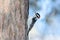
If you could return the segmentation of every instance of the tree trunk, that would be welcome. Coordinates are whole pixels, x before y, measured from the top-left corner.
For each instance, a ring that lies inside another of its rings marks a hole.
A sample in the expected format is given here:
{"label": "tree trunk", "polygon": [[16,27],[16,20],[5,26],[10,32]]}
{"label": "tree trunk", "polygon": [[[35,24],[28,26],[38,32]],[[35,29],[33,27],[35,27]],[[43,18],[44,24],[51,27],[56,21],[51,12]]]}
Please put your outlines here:
{"label": "tree trunk", "polygon": [[27,32],[26,34],[27,30],[27,24],[26,24],[28,16],[28,0],[0,0],[0,40],[27,40],[28,36],[27,38]]}

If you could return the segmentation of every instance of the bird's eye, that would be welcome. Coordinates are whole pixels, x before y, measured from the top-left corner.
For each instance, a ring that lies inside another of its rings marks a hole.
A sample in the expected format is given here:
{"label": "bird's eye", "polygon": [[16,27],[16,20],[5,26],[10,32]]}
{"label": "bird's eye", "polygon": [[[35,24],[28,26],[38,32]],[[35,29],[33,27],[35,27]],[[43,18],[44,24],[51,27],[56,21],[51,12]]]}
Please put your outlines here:
{"label": "bird's eye", "polygon": [[40,15],[37,15],[37,18],[40,18]]}
{"label": "bird's eye", "polygon": [[40,14],[38,13],[36,13],[36,17],[39,18],[40,18]]}
{"label": "bird's eye", "polygon": [[39,17],[40,19],[40,15],[36,15],[38,19]]}

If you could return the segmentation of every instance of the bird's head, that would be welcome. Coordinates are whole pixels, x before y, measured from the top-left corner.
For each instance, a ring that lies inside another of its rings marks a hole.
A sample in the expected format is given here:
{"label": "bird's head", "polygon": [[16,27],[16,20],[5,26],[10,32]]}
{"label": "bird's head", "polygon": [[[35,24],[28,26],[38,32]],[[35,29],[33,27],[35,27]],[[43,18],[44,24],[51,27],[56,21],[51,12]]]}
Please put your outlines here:
{"label": "bird's head", "polygon": [[40,14],[38,13],[35,14],[38,19],[40,18]]}

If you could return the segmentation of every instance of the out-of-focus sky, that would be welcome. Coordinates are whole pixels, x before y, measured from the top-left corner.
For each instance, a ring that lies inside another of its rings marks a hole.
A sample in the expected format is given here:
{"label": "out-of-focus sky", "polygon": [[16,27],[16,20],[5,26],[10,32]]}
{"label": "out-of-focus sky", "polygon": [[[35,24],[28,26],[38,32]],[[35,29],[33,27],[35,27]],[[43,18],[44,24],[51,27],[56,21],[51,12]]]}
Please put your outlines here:
{"label": "out-of-focus sky", "polygon": [[[39,18],[38,20],[35,24],[31,31],[30,30],[29,36],[29,40],[60,40],[59,37],[60,39],[59,33],[60,35],[60,28],[59,30],[60,26],[60,20],[59,22],[60,18],[59,19],[60,15],[60,14],[56,16],[50,17],[53,21],[52,22],[49,26],[48,23],[46,21],[46,16],[51,14],[51,10],[52,11],[54,6],[54,2],[53,2],[50,0],[39,0],[38,2],[37,0],[37,4],[40,8],[41,6],[41,10],[35,11],[38,12],[41,16],[40,20]],[[35,14],[33,8],[29,7],[29,17],[33,16]],[[56,4],[58,3],[59,5],[60,0],[57,0]],[[56,6],[55,4],[56,8],[57,8],[57,4]]]}

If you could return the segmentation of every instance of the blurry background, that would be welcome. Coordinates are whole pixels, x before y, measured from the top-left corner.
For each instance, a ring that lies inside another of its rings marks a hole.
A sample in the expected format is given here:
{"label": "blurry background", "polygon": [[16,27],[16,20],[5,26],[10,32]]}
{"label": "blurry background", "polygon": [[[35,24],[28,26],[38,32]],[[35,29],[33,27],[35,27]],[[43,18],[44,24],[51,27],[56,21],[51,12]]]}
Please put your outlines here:
{"label": "blurry background", "polygon": [[60,0],[29,0],[29,17],[33,16],[37,11],[41,16],[41,18],[37,21],[32,29],[29,34],[29,40],[60,40]]}

